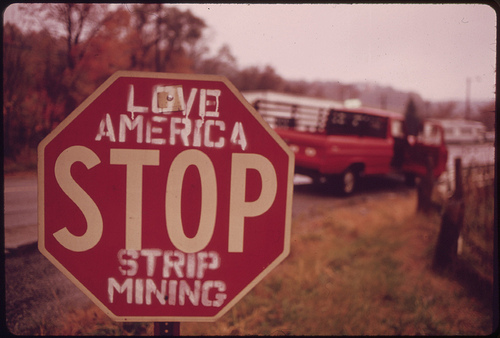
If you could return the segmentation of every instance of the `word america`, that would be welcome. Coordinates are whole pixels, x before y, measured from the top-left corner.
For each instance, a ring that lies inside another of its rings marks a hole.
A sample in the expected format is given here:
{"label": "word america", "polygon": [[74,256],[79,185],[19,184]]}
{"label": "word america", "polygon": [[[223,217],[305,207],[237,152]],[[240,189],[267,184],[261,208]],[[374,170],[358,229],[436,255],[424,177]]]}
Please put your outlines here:
{"label": "word america", "polygon": [[[221,263],[220,256],[217,252],[213,251],[186,254],[177,250],[169,250],[163,251],[159,249],[127,250],[123,249],[118,252],[118,260],[121,266],[117,268],[123,276],[131,276],[120,283],[113,277],[108,278],[108,301],[113,304],[118,296],[114,293],[126,295],[127,304],[148,305],[156,303],[173,306],[178,305],[182,306],[190,304],[194,306],[219,307],[223,305],[226,298],[226,285],[224,281],[216,280],[203,280],[207,270],[215,270],[219,268]],[[153,277],[159,260],[162,260],[161,271],[162,280],[150,278],[130,278],[136,276],[140,268],[139,262],[143,262],[147,277]]]}

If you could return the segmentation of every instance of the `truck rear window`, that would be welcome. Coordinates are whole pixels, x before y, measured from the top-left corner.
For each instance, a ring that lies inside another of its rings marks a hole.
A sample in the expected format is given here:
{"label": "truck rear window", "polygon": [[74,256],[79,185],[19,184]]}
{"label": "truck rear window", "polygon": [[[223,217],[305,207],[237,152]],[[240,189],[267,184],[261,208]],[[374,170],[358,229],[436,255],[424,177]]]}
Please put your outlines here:
{"label": "truck rear window", "polygon": [[387,134],[387,130],[388,118],[386,117],[377,116],[364,113],[350,112],[331,110],[328,119],[326,127],[326,131],[328,135],[343,135],[364,136],[380,138],[386,138]]}

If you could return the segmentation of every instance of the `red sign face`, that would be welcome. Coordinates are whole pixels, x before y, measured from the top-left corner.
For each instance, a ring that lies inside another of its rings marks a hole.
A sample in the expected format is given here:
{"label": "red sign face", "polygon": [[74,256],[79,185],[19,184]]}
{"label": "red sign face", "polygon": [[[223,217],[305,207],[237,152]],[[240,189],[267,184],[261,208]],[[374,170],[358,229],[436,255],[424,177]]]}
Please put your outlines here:
{"label": "red sign face", "polygon": [[110,78],[48,136],[39,145],[39,250],[115,321],[214,321],[225,313],[268,273],[289,254],[294,155],[225,77],[133,72],[117,72]]}

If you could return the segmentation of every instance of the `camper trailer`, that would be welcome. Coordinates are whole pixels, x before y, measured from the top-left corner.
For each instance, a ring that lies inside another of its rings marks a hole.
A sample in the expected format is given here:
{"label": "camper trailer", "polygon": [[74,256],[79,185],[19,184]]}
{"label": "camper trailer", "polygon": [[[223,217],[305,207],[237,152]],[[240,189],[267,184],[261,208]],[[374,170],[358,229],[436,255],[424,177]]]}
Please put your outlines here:
{"label": "camper trailer", "polygon": [[460,144],[481,143],[486,140],[486,128],[484,124],[480,122],[476,121],[460,119],[437,119],[433,121],[441,124],[444,130],[445,134],[445,139],[446,143],[451,144]]}

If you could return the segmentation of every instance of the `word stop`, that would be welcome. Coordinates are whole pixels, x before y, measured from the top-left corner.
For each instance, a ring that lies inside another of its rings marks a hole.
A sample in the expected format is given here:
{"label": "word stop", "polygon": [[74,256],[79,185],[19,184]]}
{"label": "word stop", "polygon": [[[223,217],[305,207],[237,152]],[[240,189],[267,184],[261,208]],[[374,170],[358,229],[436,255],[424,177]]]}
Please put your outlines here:
{"label": "word stop", "polygon": [[[211,241],[214,231],[217,208],[217,176],[211,159],[202,151],[195,149],[188,149],[178,154],[171,163],[167,178],[165,193],[165,209],[166,231],[175,248],[186,253],[193,253],[203,250]],[[250,153],[233,153],[231,161],[230,194],[228,240],[228,252],[243,252],[245,218],[261,216],[273,205],[277,191],[277,180],[275,168],[269,160],[262,155]],[[74,202],[84,215],[87,225],[86,231],[82,236],[73,235],[66,226],[52,234],[60,244],[69,250],[79,252],[90,250],[100,241],[104,226],[100,209],[95,202],[73,178],[70,169],[75,162],[82,162],[88,170],[101,163],[100,159],[95,152],[85,146],[73,146],[64,150],[58,157],[55,164],[55,177],[63,192]],[[110,149],[110,165],[126,165],[125,250],[142,250],[142,206],[143,184],[143,166],[160,166],[160,151],[155,149]],[[187,237],[184,232],[181,216],[181,206],[182,186],[185,173],[189,166],[195,166],[198,170],[201,182],[201,210],[198,230],[194,237]],[[262,185],[260,196],[254,201],[245,201],[247,168],[255,170],[260,174]]]}

